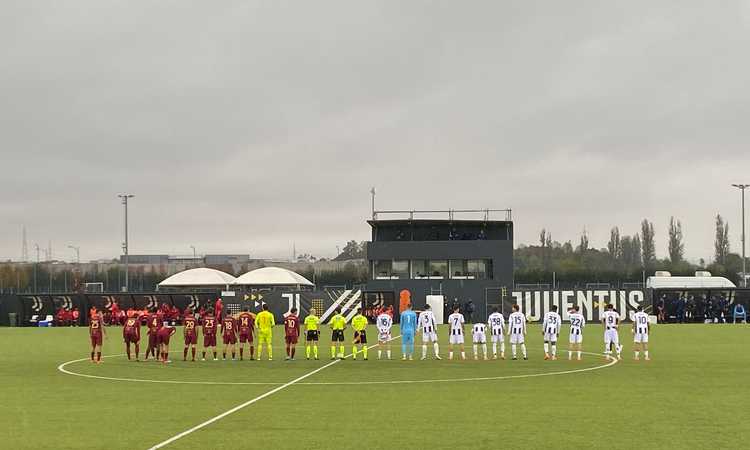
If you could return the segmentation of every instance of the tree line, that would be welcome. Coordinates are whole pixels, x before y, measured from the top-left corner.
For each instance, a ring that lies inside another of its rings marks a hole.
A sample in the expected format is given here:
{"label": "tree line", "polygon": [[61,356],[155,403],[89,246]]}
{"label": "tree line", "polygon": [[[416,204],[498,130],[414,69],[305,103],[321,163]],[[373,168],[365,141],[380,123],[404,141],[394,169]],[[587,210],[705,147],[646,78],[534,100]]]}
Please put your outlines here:
{"label": "tree line", "polygon": [[[516,283],[538,283],[551,284],[553,277],[562,286],[596,282],[616,283],[623,282],[638,282],[655,271],[666,270],[675,275],[691,275],[698,270],[708,270],[714,275],[727,277],[738,285],[741,277],[742,259],[740,255],[731,251],[728,224],[721,215],[716,215],[715,220],[714,256],[711,261],[701,260],[696,264],[684,260],[685,244],[681,221],[671,216],[666,232],[666,258],[656,258],[657,237],[653,223],[645,218],[640,224],[640,229],[632,234],[625,234],[616,226],[612,228],[606,247],[598,248],[593,247],[584,228],[575,245],[569,240],[562,243],[553,239],[552,233],[546,228],[540,231],[538,245],[519,245],[514,254],[514,277]],[[124,267],[119,265],[109,266],[106,270],[92,269],[85,272],[74,270],[51,270],[45,265],[2,263],[0,267],[0,292],[33,292],[35,284],[38,292],[70,292],[81,287],[84,282],[102,282],[106,291],[117,292],[124,282]],[[334,261],[346,262],[339,269],[317,270],[312,262],[320,259],[310,256],[305,259],[311,263],[298,272],[320,286],[344,285],[349,286],[367,283],[368,267],[359,261],[366,260],[366,243],[349,240]],[[148,270],[139,267],[130,269],[130,292],[153,292],[157,284],[169,275],[163,270]],[[211,267],[233,274],[232,265]],[[242,274],[248,268],[242,267]]]}
{"label": "tree line", "polygon": [[669,271],[674,275],[691,275],[698,270],[706,270],[717,276],[724,276],[736,282],[741,279],[742,259],[739,254],[731,252],[729,237],[729,225],[721,215],[716,215],[715,221],[714,258],[708,262],[702,259],[696,264],[685,261],[685,243],[681,221],[671,216],[666,233],[666,259],[656,258],[656,234],[653,223],[647,219],[642,220],[639,231],[631,235],[625,234],[616,226],[610,230],[610,237],[606,247],[598,249],[592,247],[585,229],[581,234],[577,246],[569,240],[563,243],[553,240],[551,232],[545,228],[539,232],[539,245],[520,245],[514,253],[515,279],[517,283],[550,283],[553,277],[564,283],[589,282],[638,282],[658,269]]}

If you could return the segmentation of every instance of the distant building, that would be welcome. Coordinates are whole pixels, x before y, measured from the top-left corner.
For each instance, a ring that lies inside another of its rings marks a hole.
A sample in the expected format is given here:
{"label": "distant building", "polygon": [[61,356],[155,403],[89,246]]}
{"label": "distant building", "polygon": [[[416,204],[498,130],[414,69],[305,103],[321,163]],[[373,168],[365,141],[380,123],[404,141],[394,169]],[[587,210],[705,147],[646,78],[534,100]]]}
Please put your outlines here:
{"label": "distant building", "polygon": [[[129,264],[140,265],[138,264],[147,265],[154,265],[169,264],[169,255],[128,255],[128,260]],[[120,259],[120,263],[125,264],[125,256],[121,254]]]}
{"label": "distant building", "polygon": [[[232,254],[224,255],[199,255],[195,256],[189,255],[180,255],[172,256],[164,254],[156,254],[154,255],[128,255],[128,260],[129,264],[146,264],[150,265],[171,264],[201,264],[205,265],[242,264],[247,264],[250,260],[249,255]],[[120,263],[125,264],[125,255],[120,255]]]}

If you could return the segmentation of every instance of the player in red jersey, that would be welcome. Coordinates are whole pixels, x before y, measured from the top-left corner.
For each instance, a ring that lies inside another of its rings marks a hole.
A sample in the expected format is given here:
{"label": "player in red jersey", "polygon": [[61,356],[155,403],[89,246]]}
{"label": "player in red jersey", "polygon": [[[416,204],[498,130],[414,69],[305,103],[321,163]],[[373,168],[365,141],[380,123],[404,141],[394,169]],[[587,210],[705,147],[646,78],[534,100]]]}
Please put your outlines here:
{"label": "player in red jersey", "polygon": [[148,344],[144,360],[148,360],[149,354],[151,354],[157,360],[158,338],[158,332],[161,327],[162,323],[157,314],[155,308],[152,308],[150,312],[147,316],[147,320],[146,324],[148,328]]}
{"label": "player in red jersey", "polygon": [[126,349],[128,360],[131,360],[131,342],[135,347],[135,358],[136,362],[139,361],[139,352],[141,335],[140,332],[140,319],[131,314],[125,321],[123,328],[123,337]]}
{"label": "player in red jersey", "polygon": [[224,347],[223,350],[223,360],[226,360],[227,351],[231,349],[232,360],[235,360],[235,345],[237,341],[237,324],[235,318],[227,310],[224,314],[224,318],[222,322],[222,331]]}
{"label": "player in red jersey", "polygon": [[189,348],[192,347],[192,361],[195,362],[196,352],[196,347],[198,336],[198,326],[197,321],[191,310],[187,309],[184,321],[184,340],[185,346],[183,352],[183,361],[186,361]]}
{"label": "player in red jersey", "polygon": [[217,324],[216,319],[209,311],[207,316],[203,320],[203,332],[204,338],[202,356],[202,360],[205,361],[206,351],[207,348],[212,348],[214,361],[218,360],[217,359],[216,340],[216,332]]}
{"label": "player in red jersey", "polygon": [[102,316],[102,314],[97,311],[95,307],[91,309],[95,312],[90,317],[89,331],[92,349],[91,354],[91,361],[97,363],[101,363],[101,348],[103,343],[103,339],[106,334],[104,327],[104,322]]}
{"label": "player in red jersey", "polygon": [[249,310],[248,306],[243,308],[243,312],[239,314],[238,320],[239,332],[239,348],[240,360],[243,360],[243,354],[244,348],[243,344],[249,343],[250,360],[254,360],[254,349],[253,340],[254,342],[255,316]]}
{"label": "player in red jersey", "polygon": [[171,362],[168,357],[169,351],[169,346],[170,338],[176,331],[175,327],[170,326],[168,321],[163,322],[163,326],[159,328],[158,333],[159,352],[160,358],[163,363],[169,363]]}
{"label": "player in red jersey", "polygon": [[284,319],[286,349],[286,360],[294,360],[297,345],[300,332],[300,323],[299,318],[297,315],[297,308],[293,307],[290,311],[290,314]]}
{"label": "player in red jersey", "polygon": [[221,297],[218,297],[216,301],[214,307],[214,312],[215,318],[219,321],[223,320],[222,319],[223,307],[223,303]]}

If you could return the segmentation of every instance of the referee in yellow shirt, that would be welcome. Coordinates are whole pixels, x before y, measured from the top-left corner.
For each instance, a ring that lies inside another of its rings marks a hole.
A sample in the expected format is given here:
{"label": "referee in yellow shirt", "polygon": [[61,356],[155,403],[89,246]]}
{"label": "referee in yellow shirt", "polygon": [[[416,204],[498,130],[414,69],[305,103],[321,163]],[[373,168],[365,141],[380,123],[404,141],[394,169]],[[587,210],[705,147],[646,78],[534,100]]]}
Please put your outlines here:
{"label": "referee in yellow shirt", "polygon": [[[335,359],[338,355],[339,360],[344,358],[344,330],[346,327],[346,319],[341,313],[341,308],[337,308],[336,313],[330,320],[329,325],[332,330],[331,347],[331,359]],[[337,356],[336,352],[336,343],[339,342],[339,352]]]}
{"label": "referee in yellow shirt", "polygon": [[268,351],[268,360],[272,361],[272,329],[275,324],[275,320],[273,314],[268,309],[268,305],[263,303],[262,310],[256,317],[256,321],[255,322],[258,328],[258,360],[261,360],[263,344],[266,343]]}
{"label": "referee in yellow shirt", "polygon": [[312,352],[315,360],[318,360],[319,321],[319,318],[316,314],[316,310],[311,307],[309,315],[305,318],[304,323],[306,331],[306,356],[309,361]]}
{"label": "referee in yellow shirt", "polygon": [[357,346],[358,344],[361,348],[362,355],[364,360],[368,360],[368,351],[366,333],[366,328],[368,324],[368,319],[361,313],[361,309],[357,309],[357,313],[352,320],[352,326],[354,330],[353,349],[353,359],[356,360],[358,351]]}

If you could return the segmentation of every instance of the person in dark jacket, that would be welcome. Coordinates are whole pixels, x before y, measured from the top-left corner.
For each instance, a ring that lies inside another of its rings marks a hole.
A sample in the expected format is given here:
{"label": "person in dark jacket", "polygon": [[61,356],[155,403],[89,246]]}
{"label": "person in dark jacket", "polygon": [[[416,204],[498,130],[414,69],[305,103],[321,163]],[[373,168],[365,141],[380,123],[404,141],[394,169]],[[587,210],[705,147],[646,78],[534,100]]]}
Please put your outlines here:
{"label": "person in dark jacket", "polygon": [[470,299],[469,299],[465,306],[465,315],[468,323],[473,323],[473,314],[475,310],[475,307],[472,300]]}

